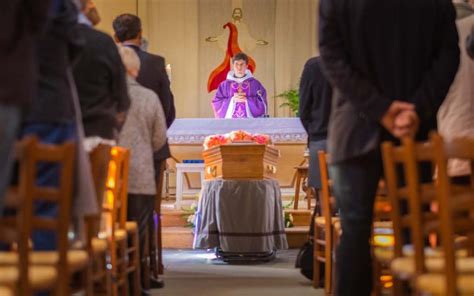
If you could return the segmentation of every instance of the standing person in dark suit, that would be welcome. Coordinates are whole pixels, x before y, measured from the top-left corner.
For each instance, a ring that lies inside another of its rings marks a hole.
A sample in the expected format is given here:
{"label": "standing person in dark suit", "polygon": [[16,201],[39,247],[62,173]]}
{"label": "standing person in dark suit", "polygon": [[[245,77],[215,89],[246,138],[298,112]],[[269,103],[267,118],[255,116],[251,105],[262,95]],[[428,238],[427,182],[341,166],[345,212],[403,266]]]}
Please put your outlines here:
{"label": "standing person in dark suit", "polygon": [[[154,91],[158,96],[162,105],[166,119],[167,128],[169,128],[173,122],[176,115],[173,95],[170,88],[170,82],[165,69],[165,61],[163,57],[145,52],[141,49],[142,41],[142,30],[141,21],[137,16],[130,14],[122,14],[113,21],[113,26],[115,33],[115,37],[116,41],[135,50],[140,60],[141,66],[137,79],[136,79],[139,84]],[[167,158],[171,157],[170,149],[167,142],[162,149],[154,153],[154,160],[156,180],[156,184],[161,184],[162,173],[165,167]],[[151,277],[150,282],[152,288],[159,288],[163,287],[163,281]],[[155,226],[151,216],[149,223],[150,228]],[[160,185],[157,190],[161,192]],[[152,246],[151,251],[156,247]],[[155,260],[152,257],[152,262]]]}
{"label": "standing person in dark suit", "polygon": [[330,173],[333,180],[335,195],[341,218],[342,235],[337,254],[336,295],[370,295],[372,286],[371,263],[369,240],[371,231],[373,206],[377,185],[382,173],[379,145],[382,141],[389,140],[393,141],[404,136],[415,136],[417,140],[425,140],[430,130],[436,128],[436,113],[447,93],[457,71],[459,60],[458,40],[455,22],[455,13],[451,0],[412,0],[408,1],[388,0],[322,0],[320,6],[319,43],[325,74],[336,90],[329,126],[328,148],[331,159]]}
{"label": "standing person in dark suit", "polygon": [[74,76],[78,92],[85,134],[86,138],[99,138],[99,141],[95,141],[97,144],[101,139],[112,140],[116,140],[118,133],[118,117],[125,118],[125,113],[128,109],[130,105],[130,100],[127,89],[126,78],[126,72],[116,45],[113,39],[108,35],[93,28],[92,20],[88,18],[90,7],[90,0],[79,0],[81,12],[79,15],[79,26],[78,30],[85,40],[85,46],[78,62],[74,67]]}
{"label": "standing person in dark suit", "polygon": [[[170,82],[165,69],[165,60],[163,57],[146,52],[141,49],[142,41],[142,30],[141,21],[137,16],[130,14],[122,14],[113,21],[113,29],[114,27],[116,41],[132,48],[137,52],[142,66],[139,73],[137,80],[139,83],[147,88],[152,89],[159,97],[165,113],[167,126],[171,126],[176,116],[176,113],[174,103],[174,98],[170,88]],[[169,154],[166,158],[170,157]]]}
{"label": "standing person in dark suit", "polygon": [[318,155],[319,150],[326,151],[326,142],[331,108],[332,92],[332,88],[328,81],[324,76],[321,67],[321,57],[313,57],[306,62],[300,82],[299,93],[300,102],[299,107],[299,113],[300,119],[309,137],[309,151],[310,149],[308,180],[309,185],[315,189],[317,203],[319,203],[319,191],[321,188],[321,182]]}
{"label": "standing person in dark suit", "polygon": [[[325,77],[322,71],[321,57],[313,57],[308,60],[305,65],[300,82],[299,91],[299,116],[302,124],[308,135],[309,156],[308,179],[308,185],[314,189],[316,204],[313,213],[313,217],[322,214],[321,200],[320,196],[321,184],[321,179],[319,163],[318,150],[327,151],[327,141],[328,127],[331,109],[331,104],[333,91],[329,82]],[[325,267],[320,264],[320,277],[324,277],[325,273]],[[310,237],[314,237],[314,229],[312,224],[309,233]],[[320,281],[321,284],[325,281]]]}
{"label": "standing person in dark suit", "polygon": [[12,164],[11,149],[15,141],[21,119],[22,108],[28,106],[34,95],[36,88],[37,71],[34,47],[36,39],[46,22],[49,8],[50,0],[19,0],[17,1],[0,1],[0,8],[0,49],[0,63],[2,67],[0,74],[0,216],[3,211],[3,197],[9,182]]}

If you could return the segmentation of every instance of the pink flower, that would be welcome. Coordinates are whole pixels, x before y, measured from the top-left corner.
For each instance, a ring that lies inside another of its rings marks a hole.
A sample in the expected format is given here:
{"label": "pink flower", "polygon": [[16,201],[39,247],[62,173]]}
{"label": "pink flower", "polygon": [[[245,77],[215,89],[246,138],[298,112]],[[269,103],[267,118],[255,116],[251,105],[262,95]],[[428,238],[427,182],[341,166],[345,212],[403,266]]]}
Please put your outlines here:
{"label": "pink flower", "polygon": [[211,135],[207,137],[206,137],[203,144],[205,149],[208,149],[217,146],[226,144],[230,142],[230,141],[226,135]]}
{"label": "pink flower", "polygon": [[254,134],[252,139],[255,143],[265,145],[267,145],[271,143],[271,140],[269,136],[268,135],[260,134]]}
{"label": "pink flower", "polygon": [[252,142],[263,145],[267,145],[271,144],[271,140],[270,136],[263,134],[252,134],[242,130],[234,131],[227,134],[219,135],[211,135],[205,138],[203,145],[205,149],[209,149],[213,147],[223,145],[234,142]]}

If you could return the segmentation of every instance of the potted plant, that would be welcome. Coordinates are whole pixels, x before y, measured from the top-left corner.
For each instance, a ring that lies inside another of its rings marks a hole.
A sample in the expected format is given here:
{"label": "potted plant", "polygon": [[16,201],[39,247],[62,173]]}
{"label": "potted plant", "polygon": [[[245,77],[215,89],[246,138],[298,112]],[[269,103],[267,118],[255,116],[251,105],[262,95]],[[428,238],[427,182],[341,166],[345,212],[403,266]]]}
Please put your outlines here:
{"label": "potted plant", "polygon": [[280,97],[285,99],[285,102],[280,105],[279,107],[283,107],[288,106],[293,113],[297,116],[299,116],[298,112],[299,106],[299,95],[298,90],[297,88],[293,88],[275,96],[275,98],[280,98]]}

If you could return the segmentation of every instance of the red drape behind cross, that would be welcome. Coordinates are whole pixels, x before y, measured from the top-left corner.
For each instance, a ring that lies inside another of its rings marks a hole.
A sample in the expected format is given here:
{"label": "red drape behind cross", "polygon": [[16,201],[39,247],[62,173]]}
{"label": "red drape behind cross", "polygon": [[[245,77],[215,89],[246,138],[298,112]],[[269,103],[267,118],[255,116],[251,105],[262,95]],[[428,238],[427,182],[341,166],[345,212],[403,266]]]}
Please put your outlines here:
{"label": "red drape behind cross", "polygon": [[[238,32],[237,28],[234,24],[229,22],[222,27],[229,28],[229,32],[230,30],[228,41],[226,53],[224,60],[217,68],[212,71],[209,77],[207,87],[209,92],[218,88],[219,84],[226,79],[227,74],[231,70],[230,66],[230,62],[233,56],[238,53],[243,51],[239,48],[238,39]],[[256,68],[256,64],[254,60],[249,56],[248,69],[253,73]]]}

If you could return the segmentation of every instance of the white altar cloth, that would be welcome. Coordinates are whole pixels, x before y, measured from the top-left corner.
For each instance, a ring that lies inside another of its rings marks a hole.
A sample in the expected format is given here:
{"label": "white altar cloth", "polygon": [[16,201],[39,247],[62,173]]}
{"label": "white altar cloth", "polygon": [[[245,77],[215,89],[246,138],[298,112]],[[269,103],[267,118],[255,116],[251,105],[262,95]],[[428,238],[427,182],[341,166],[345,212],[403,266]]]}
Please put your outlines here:
{"label": "white altar cloth", "polygon": [[222,134],[237,130],[244,130],[251,133],[257,133],[269,135],[274,143],[307,143],[307,135],[301,123],[299,118],[259,118],[237,119],[194,118],[187,118],[185,119],[176,119],[172,125],[168,130],[168,138],[169,144],[202,144],[207,136],[215,134]]}

